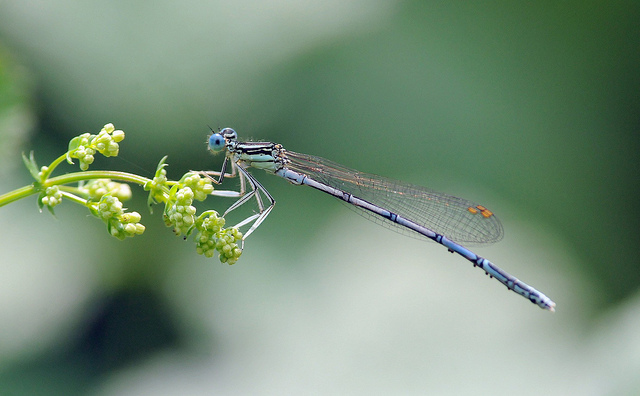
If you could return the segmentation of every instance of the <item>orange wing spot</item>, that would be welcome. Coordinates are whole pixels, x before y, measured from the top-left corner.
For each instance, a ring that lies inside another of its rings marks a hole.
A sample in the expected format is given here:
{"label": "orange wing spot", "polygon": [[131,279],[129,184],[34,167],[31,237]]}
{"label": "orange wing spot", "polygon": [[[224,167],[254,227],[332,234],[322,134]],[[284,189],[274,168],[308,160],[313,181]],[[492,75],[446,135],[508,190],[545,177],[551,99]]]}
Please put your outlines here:
{"label": "orange wing spot", "polygon": [[492,217],[493,213],[487,209],[485,209],[481,211],[481,214],[486,218]]}
{"label": "orange wing spot", "polygon": [[485,207],[481,205],[477,205],[476,207],[468,207],[468,211],[473,214],[478,214],[476,213],[480,212],[484,218],[488,218],[492,216],[493,216],[493,212],[492,212]]}

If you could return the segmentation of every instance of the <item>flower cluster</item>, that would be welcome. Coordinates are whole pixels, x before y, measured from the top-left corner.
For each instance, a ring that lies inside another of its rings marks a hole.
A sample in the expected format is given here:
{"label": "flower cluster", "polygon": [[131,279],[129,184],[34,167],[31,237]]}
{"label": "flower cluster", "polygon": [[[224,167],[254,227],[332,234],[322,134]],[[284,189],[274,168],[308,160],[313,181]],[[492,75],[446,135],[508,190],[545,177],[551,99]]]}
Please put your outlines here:
{"label": "flower cluster", "polygon": [[123,130],[115,130],[113,124],[109,123],[104,126],[100,132],[96,135],[85,133],[76,137],[70,141],[67,156],[67,161],[72,164],[72,158],[78,159],[80,163],[80,169],[84,171],[88,169],[89,165],[93,163],[96,151],[100,153],[106,157],[117,156],[119,151],[119,147],[118,143],[122,141],[125,136]]}
{"label": "flower cluster", "polygon": [[[175,194],[170,194],[170,199],[165,208],[164,218],[167,226],[173,226],[174,232],[178,235],[186,234],[194,223],[195,221],[196,208],[192,205],[194,197],[193,191],[188,186],[175,190]],[[173,190],[178,186],[174,186]]]}
{"label": "flower cluster", "polygon": [[222,263],[226,263],[232,265],[236,263],[242,252],[242,248],[238,247],[237,242],[241,240],[243,235],[237,228],[229,228],[222,231],[217,237],[216,246],[215,244],[216,249],[219,253],[219,258]]}
{"label": "flower cluster", "polygon": [[224,218],[219,217],[217,212],[213,211],[207,211],[202,213],[196,222],[195,227],[198,231],[195,237],[197,253],[211,258],[217,250],[220,261],[231,265],[236,263],[242,252],[242,250],[236,243],[242,239],[242,233],[236,228],[223,229],[225,222]]}
{"label": "flower cluster", "polygon": [[[192,206],[194,199],[200,201],[204,201],[211,192],[213,192],[213,187],[209,179],[201,177],[199,174],[190,172],[186,174],[173,186],[169,192],[165,208],[164,217],[166,225],[174,228],[174,232],[178,235],[187,235],[195,222],[196,207]],[[154,188],[151,185],[149,189]]]}
{"label": "flower cluster", "polygon": [[194,194],[194,199],[200,201],[204,201],[207,197],[210,194],[215,190],[209,178],[204,178],[199,175],[191,172],[184,175],[180,182],[186,187],[190,187]]}
{"label": "flower cluster", "polygon": [[[236,243],[242,239],[242,234],[235,228],[224,229],[225,219],[219,216],[217,212],[212,210],[206,211],[196,218],[196,209],[193,205],[194,200],[203,201],[212,193],[214,189],[210,178],[202,177],[199,173],[191,172],[186,174],[170,189],[165,204],[164,220],[168,227],[172,227],[177,235],[183,235],[188,236],[197,231],[195,236],[197,252],[210,258],[218,251],[220,261],[224,263],[233,264],[237,261],[243,251]],[[152,191],[154,186],[150,184],[148,189]]]}
{"label": "flower cluster", "polygon": [[130,199],[132,195],[131,189],[129,185],[125,183],[120,183],[107,179],[93,179],[78,188],[79,192],[87,196],[91,200],[97,201],[107,194],[117,198],[121,201],[125,201]]}
{"label": "flower cluster", "polygon": [[99,202],[95,202],[88,204],[93,214],[103,220],[107,225],[108,230],[111,235],[121,240],[127,237],[132,237],[136,235],[140,235],[145,231],[145,226],[140,223],[141,215],[137,212],[133,212],[125,213],[122,202],[117,198],[109,194],[105,194],[100,198]]}
{"label": "flower cluster", "polygon": [[46,188],[41,194],[39,198],[39,203],[43,206],[47,206],[50,210],[57,205],[61,203],[63,195],[58,186],[52,186]]}

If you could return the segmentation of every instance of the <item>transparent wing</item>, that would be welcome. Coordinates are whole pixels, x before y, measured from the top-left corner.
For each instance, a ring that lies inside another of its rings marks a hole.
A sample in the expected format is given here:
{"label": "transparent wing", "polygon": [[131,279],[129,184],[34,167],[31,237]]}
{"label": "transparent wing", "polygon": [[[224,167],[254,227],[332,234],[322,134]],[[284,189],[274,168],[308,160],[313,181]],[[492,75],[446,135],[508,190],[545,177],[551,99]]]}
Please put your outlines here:
{"label": "transparent wing", "polygon": [[[482,244],[493,243],[502,239],[503,235],[502,225],[495,215],[483,206],[470,201],[434,191],[427,188],[371,174],[359,172],[323,158],[287,151],[286,155],[290,162],[285,166],[294,171],[304,174],[317,181],[346,192],[402,216],[436,232],[458,243]],[[367,218],[394,230],[421,239],[421,235],[395,223],[353,205],[348,205]]]}

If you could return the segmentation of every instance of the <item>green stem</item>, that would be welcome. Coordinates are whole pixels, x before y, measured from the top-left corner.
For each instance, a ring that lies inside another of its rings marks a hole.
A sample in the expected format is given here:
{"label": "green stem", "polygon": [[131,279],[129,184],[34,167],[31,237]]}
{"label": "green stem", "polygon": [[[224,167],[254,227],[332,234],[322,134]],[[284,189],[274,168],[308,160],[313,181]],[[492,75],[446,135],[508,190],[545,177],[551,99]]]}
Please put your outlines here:
{"label": "green stem", "polygon": [[47,167],[47,171],[43,173],[42,178],[41,180],[45,180],[46,181],[51,174],[60,163],[64,161],[67,157],[66,153],[55,160]]}
{"label": "green stem", "polygon": [[85,171],[79,172],[71,173],[51,178],[45,181],[42,185],[32,184],[12,191],[4,194],[0,195],[0,207],[15,201],[40,192],[44,188],[56,185],[60,185],[92,179],[110,179],[142,185],[152,180],[147,178],[126,172],[114,171]]}
{"label": "green stem", "polygon": [[92,179],[110,179],[142,185],[152,180],[138,175],[125,172],[115,171],[84,171],[80,172],[70,173],[51,178],[44,182],[43,186],[48,187],[54,185],[60,185]]}
{"label": "green stem", "polygon": [[69,193],[65,192],[62,192],[63,196],[67,199],[73,202],[75,202],[82,205],[87,206],[88,201],[86,199],[79,197],[74,194]]}
{"label": "green stem", "polygon": [[27,186],[11,191],[11,192],[0,195],[0,207],[10,203],[36,193],[40,189],[36,189],[35,184]]}

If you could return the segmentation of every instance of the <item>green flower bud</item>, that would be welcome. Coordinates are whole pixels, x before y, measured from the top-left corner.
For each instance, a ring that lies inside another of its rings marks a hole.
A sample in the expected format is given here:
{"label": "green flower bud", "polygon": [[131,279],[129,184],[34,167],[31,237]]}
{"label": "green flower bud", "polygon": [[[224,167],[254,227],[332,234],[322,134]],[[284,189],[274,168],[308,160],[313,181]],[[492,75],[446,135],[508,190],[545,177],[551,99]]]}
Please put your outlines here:
{"label": "green flower bud", "polygon": [[121,130],[115,130],[112,134],[113,140],[118,143],[122,141],[125,137],[125,135],[123,131]]}

